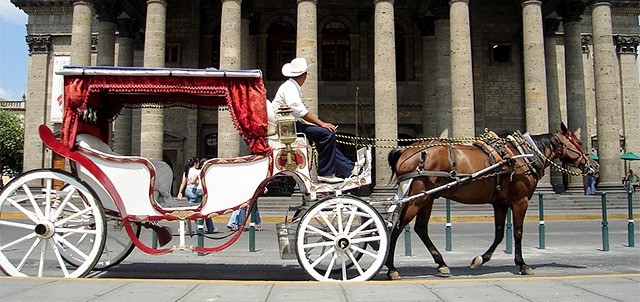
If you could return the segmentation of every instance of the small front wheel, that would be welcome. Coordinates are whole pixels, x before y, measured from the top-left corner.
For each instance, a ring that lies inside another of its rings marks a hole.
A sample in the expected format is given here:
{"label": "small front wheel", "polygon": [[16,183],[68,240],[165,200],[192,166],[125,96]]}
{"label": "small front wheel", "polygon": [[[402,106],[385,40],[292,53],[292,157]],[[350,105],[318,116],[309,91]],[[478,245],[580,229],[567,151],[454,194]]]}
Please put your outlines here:
{"label": "small front wheel", "polygon": [[388,247],[388,237],[386,225],[384,221],[373,207],[365,201],[349,195],[331,197],[320,201],[312,207],[302,218],[299,224],[296,237],[296,245],[298,262],[305,270],[308,275],[319,281],[365,281],[374,277],[380,270],[386,259]]}
{"label": "small front wheel", "polygon": [[[104,211],[93,190],[73,175],[65,171],[44,169],[30,171],[19,176],[10,182],[0,194],[0,267],[2,271],[11,276],[64,277],[76,278],[84,276],[91,271],[101,256],[106,236],[106,227]],[[72,253],[79,265],[70,265],[64,258]],[[68,187],[64,192],[57,188]]]}

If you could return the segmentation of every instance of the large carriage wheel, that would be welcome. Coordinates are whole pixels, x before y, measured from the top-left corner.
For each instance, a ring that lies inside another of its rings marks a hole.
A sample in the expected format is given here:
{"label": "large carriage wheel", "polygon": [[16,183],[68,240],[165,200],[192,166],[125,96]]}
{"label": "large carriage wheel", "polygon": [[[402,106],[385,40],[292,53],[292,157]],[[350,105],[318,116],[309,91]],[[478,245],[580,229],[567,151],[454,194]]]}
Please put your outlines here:
{"label": "large carriage wheel", "polygon": [[319,202],[309,209],[300,221],[296,236],[296,243],[297,257],[300,264],[309,276],[319,281],[365,281],[370,279],[378,273],[386,259],[388,247],[388,237],[386,224],[375,209],[365,201],[351,196],[340,196],[329,198]]}
{"label": "large carriage wheel", "polygon": [[[0,269],[10,276],[84,277],[92,269],[100,257],[104,246],[106,233],[104,212],[92,189],[69,173],[64,171],[43,169],[31,171],[19,176],[8,184],[0,194]],[[83,262],[78,266],[68,265],[62,255],[69,255],[71,250]],[[65,194],[54,188],[67,185],[71,187]]]}
{"label": "large carriage wheel", "polygon": [[[135,245],[128,235],[121,218],[117,212],[106,214],[106,241],[100,257],[93,270],[105,270],[118,264],[124,260],[133,250]],[[64,260],[70,264],[78,267],[84,262],[82,258],[72,251],[74,250],[65,249],[61,254]],[[141,230],[141,224],[138,222],[130,222],[132,228],[137,238],[139,238]],[[72,190],[72,186],[67,185],[62,188],[60,195],[65,194]],[[90,207],[86,202],[84,207]],[[86,238],[80,238],[82,241]],[[105,210],[105,213],[110,212]]]}

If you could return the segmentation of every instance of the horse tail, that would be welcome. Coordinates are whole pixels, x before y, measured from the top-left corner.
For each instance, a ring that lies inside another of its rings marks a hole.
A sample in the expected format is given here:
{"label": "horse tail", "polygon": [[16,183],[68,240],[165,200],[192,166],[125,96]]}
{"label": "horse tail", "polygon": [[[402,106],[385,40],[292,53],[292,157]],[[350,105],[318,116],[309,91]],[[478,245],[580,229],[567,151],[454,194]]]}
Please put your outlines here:
{"label": "horse tail", "polygon": [[391,177],[390,182],[394,179],[397,173],[396,166],[402,153],[402,149],[395,148],[390,151],[388,155],[388,162],[391,169]]}

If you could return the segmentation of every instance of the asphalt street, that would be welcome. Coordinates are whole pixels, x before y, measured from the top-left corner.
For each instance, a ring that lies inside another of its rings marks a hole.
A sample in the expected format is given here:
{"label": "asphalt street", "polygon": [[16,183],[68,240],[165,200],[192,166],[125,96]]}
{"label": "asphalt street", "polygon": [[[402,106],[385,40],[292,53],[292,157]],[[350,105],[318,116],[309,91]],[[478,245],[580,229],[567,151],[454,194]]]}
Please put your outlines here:
{"label": "asphalt street", "polygon": [[[410,235],[410,253],[401,235],[396,252],[396,265],[403,279],[399,281],[388,281],[385,267],[371,281],[352,283],[325,283],[312,281],[294,259],[285,261],[279,257],[275,224],[270,217],[263,217],[263,231],[256,232],[255,251],[249,251],[249,232],[245,231],[241,238],[229,248],[218,253],[202,256],[189,251],[176,251],[170,254],[158,256],[148,255],[136,249],[121,264],[106,271],[95,271],[83,279],[0,277],[0,300],[5,301],[117,301],[128,299],[139,301],[345,301],[636,301],[640,295],[640,249],[628,246],[628,221],[624,219],[609,220],[608,228],[609,242],[608,251],[603,250],[602,223],[597,219],[547,221],[545,228],[545,249],[539,247],[538,222],[526,222],[523,246],[523,255],[526,262],[535,268],[534,276],[520,276],[514,263],[513,254],[507,253],[505,241],[501,244],[490,262],[475,270],[469,268],[470,261],[489,247],[493,234],[493,224],[489,222],[470,222],[452,223],[452,251],[445,251],[445,223],[434,223],[429,227],[432,239],[443,255],[453,274],[450,278],[435,277],[436,266],[426,250],[415,234]],[[142,236],[143,240],[151,240],[146,232]],[[213,236],[227,235],[226,230]],[[217,221],[217,226],[222,227],[225,223]],[[639,236],[635,234],[635,243]]]}

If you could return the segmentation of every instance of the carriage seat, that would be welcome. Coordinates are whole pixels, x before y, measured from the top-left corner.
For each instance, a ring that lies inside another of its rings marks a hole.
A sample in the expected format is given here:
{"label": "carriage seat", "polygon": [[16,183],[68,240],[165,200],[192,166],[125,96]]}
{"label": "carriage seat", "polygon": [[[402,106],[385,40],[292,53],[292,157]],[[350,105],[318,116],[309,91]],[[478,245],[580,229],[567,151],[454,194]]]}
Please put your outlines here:
{"label": "carriage seat", "polygon": [[[159,160],[148,160],[155,171],[156,178],[153,193],[154,191],[154,197],[157,202],[168,205],[172,205],[176,202],[171,195],[171,189],[173,178],[173,172],[170,166],[166,162]],[[95,136],[88,134],[78,134],[76,137],[77,144],[84,149],[87,149],[91,151],[97,151],[108,156],[103,156],[108,160],[121,161],[128,158],[132,159],[140,157],[133,157],[123,156],[113,151],[110,146]]]}

